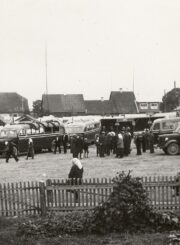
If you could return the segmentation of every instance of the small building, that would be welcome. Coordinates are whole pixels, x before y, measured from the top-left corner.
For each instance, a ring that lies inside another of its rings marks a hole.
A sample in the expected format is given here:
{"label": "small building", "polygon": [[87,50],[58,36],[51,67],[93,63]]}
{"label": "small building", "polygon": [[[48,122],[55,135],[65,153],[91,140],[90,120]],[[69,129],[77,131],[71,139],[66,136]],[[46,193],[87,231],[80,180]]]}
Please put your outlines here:
{"label": "small building", "polygon": [[137,102],[139,113],[141,113],[152,114],[161,112],[160,110],[160,106],[161,102],[153,101],[155,102]]}

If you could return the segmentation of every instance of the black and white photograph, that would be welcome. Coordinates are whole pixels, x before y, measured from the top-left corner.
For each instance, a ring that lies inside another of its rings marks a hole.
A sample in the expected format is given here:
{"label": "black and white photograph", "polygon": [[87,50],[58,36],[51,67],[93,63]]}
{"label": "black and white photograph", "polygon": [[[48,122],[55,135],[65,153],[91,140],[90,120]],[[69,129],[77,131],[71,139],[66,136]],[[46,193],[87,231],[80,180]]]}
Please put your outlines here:
{"label": "black and white photograph", "polygon": [[180,0],[175,0],[0,0],[0,245],[95,245],[180,245],[180,31]]}

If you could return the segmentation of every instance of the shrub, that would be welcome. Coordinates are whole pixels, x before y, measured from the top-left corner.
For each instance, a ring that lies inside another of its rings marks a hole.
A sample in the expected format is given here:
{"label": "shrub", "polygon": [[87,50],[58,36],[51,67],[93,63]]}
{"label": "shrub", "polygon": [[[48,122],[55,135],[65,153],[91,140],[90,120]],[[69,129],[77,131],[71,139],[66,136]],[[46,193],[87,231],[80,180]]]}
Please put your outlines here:
{"label": "shrub", "polygon": [[131,176],[130,170],[127,175],[125,172],[118,173],[116,177],[113,180],[114,186],[113,191],[110,195],[109,199],[101,205],[94,210],[92,225],[92,231],[96,232],[105,233],[114,231],[117,232],[135,232],[139,231],[164,230],[179,227],[179,225],[171,219],[164,218],[162,214],[157,213],[152,210],[149,205],[149,200],[146,192],[143,186],[140,178],[134,177]]}
{"label": "shrub", "polygon": [[25,221],[27,222],[20,223],[18,227],[17,234],[19,236],[26,236],[26,237],[30,236],[39,235],[51,237],[52,236],[58,236],[58,235],[83,233],[88,232],[89,226],[89,220],[91,216],[91,212],[85,211],[87,212],[72,212],[64,214],[57,215],[51,216],[47,218],[41,218],[30,220]]}

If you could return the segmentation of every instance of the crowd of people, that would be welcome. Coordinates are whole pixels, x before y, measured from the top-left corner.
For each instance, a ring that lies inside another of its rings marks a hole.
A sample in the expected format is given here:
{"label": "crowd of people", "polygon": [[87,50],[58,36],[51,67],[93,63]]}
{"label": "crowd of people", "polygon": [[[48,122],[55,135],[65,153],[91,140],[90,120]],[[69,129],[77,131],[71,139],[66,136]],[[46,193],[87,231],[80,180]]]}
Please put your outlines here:
{"label": "crowd of people", "polygon": [[[145,128],[143,132],[135,133],[133,134],[130,127],[123,127],[118,132],[113,130],[105,131],[107,130],[102,129],[100,133],[95,136],[96,154],[97,157],[101,157],[110,156],[112,153],[117,158],[122,158],[128,156],[131,152],[131,146],[133,141],[136,147],[137,155],[140,155],[148,150],[152,153],[154,153],[154,137],[150,130]],[[65,155],[67,152],[68,146],[70,146],[70,153],[72,154],[72,158],[77,158],[81,159],[84,158],[88,158],[89,154],[89,146],[88,139],[82,135],[73,135],[69,138],[67,134],[62,137],[56,137],[53,143],[53,153],[56,154],[57,152],[62,153],[62,148]],[[17,154],[17,146],[12,142],[5,142],[6,163],[8,162],[11,156],[17,161],[19,160]],[[27,142],[27,151],[26,160],[30,157],[34,160],[34,150],[33,141],[30,137]]]}

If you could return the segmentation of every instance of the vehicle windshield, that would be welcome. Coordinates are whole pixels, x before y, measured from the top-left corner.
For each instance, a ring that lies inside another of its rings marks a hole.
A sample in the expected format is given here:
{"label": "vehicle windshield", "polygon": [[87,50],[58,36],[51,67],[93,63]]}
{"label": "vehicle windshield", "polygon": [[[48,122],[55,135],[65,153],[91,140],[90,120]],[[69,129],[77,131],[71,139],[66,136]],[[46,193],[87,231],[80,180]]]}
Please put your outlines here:
{"label": "vehicle windshield", "polygon": [[15,130],[1,130],[0,133],[0,137],[2,138],[6,138],[17,137],[17,131]]}

